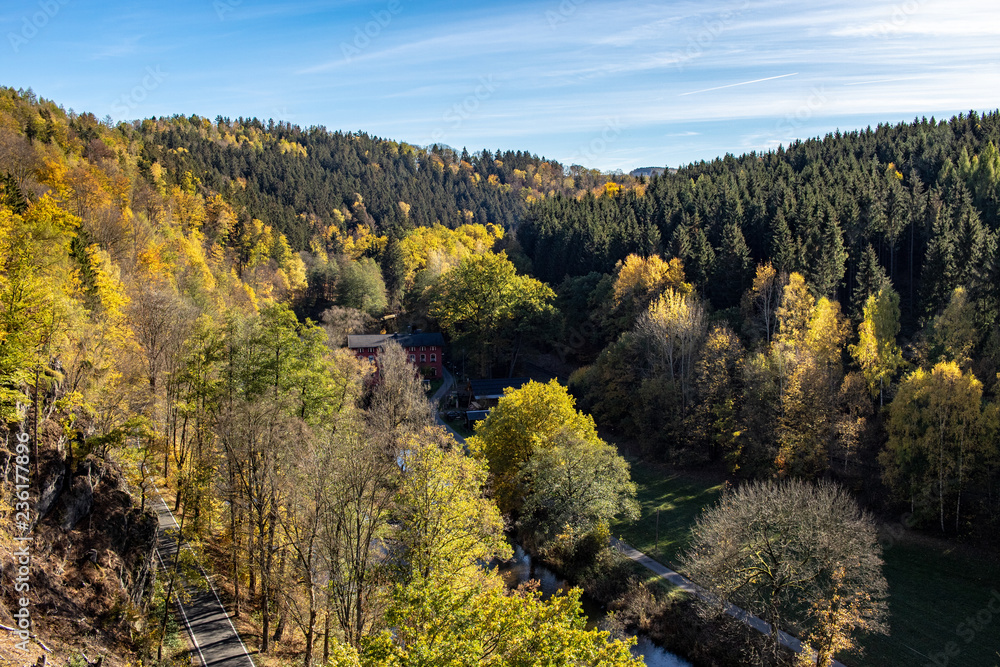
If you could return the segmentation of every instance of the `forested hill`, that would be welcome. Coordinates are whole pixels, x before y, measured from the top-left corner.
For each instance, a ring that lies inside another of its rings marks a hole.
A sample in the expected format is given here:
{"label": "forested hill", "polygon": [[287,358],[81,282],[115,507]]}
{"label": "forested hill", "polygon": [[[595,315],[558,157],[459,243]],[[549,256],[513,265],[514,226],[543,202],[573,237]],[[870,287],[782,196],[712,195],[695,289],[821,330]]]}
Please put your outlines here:
{"label": "forested hill", "polygon": [[693,164],[650,180],[644,194],[633,190],[611,197],[550,197],[531,205],[518,237],[539,278],[554,283],[590,272],[613,273],[615,264],[631,253],[646,255],[659,252],[682,259],[687,275],[718,309],[735,307],[750,284],[757,264],[770,260],[779,272],[802,272],[816,293],[836,298],[857,313],[883,270],[902,297],[903,315],[912,328],[920,317],[942,309],[954,287],[966,285],[995,313],[1000,282],[1000,259],[996,254],[1000,177],[1000,115],[971,113],[943,121],[919,119],[908,124],[886,125],[798,142],[776,151],[733,156]]}
{"label": "forested hill", "polygon": [[[210,189],[220,192],[234,205],[285,233],[294,249],[308,249],[311,219],[325,227],[354,219],[389,237],[399,238],[410,228],[440,224],[453,228],[464,223],[497,224],[510,228],[522,217],[526,202],[557,193],[575,194],[602,185],[609,177],[576,166],[569,177],[561,164],[519,151],[467,153],[438,145],[427,148],[376,138],[364,133],[331,132],[320,126],[304,129],[294,125],[241,118],[237,120],[177,116],[118,126],[119,130],[140,140],[142,148],[142,164],[147,170],[155,163],[174,174],[191,173]],[[634,180],[626,176],[618,181]]]}

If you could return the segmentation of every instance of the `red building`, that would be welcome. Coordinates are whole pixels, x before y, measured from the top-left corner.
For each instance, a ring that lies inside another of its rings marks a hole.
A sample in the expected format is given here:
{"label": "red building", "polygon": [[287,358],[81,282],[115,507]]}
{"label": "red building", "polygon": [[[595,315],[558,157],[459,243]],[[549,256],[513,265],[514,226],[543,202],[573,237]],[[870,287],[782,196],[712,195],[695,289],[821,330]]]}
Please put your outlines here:
{"label": "red building", "polygon": [[402,347],[411,363],[420,370],[422,376],[426,378],[438,378],[443,376],[443,352],[444,340],[441,333],[428,333],[400,334],[348,335],[348,347],[361,359],[365,359],[377,363],[379,352],[387,341],[393,340]]}

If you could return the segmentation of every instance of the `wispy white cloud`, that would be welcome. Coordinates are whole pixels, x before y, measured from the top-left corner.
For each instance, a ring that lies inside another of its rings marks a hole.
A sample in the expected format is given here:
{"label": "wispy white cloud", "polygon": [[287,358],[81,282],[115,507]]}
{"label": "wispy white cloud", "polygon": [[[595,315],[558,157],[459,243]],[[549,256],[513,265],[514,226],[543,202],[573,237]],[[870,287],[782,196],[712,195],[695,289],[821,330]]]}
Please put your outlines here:
{"label": "wispy white cloud", "polygon": [[[104,115],[115,92],[135,86],[135,62],[161,63],[171,78],[148,104],[154,112],[267,117],[293,108],[296,122],[365,131],[416,142],[441,127],[443,114],[472,95],[480,77],[495,75],[497,90],[457,127],[444,123],[453,146],[525,148],[554,157],[568,157],[601,132],[608,118],[620,118],[626,129],[592,166],[612,168],[677,162],[768,146],[842,126],[1000,106],[1000,3],[982,0],[682,0],[515,0],[444,7],[419,0],[398,0],[401,9],[348,59],[342,51],[391,0],[241,0],[219,21],[209,0],[178,0],[170,5],[108,0],[95,6],[69,3],[20,54],[6,53],[8,85],[28,87],[77,109]],[[20,30],[23,16],[4,6],[5,32]]]}
{"label": "wispy white cloud", "polygon": [[134,35],[106,45],[92,53],[91,58],[95,60],[110,58],[118,58],[135,54],[138,50],[138,45],[141,39],[141,35]]}
{"label": "wispy white cloud", "polygon": [[682,17],[674,17],[636,26],[623,31],[598,38],[594,43],[600,45],[608,45],[616,47],[625,47],[634,45],[640,42],[663,39],[668,36],[668,28],[676,25]]}

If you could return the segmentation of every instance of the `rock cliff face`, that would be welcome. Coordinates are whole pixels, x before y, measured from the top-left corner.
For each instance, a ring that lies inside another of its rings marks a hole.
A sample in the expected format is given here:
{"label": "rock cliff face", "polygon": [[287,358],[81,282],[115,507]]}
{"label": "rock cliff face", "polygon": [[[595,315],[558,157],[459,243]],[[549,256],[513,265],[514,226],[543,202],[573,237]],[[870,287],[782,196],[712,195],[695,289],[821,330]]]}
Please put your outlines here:
{"label": "rock cliff face", "polygon": [[[57,450],[41,451],[35,505],[37,515],[31,552],[32,562],[30,601],[37,635],[59,655],[61,649],[108,655],[110,665],[118,662],[113,655],[126,655],[143,632],[142,612],[152,588],[152,567],[157,525],[155,514],[140,511],[118,466],[91,456],[71,468]],[[11,585],[0,588],[0,623],[10,626],[16,602]],[[0,568],[4,581],[14,565],[10,551],[0,548]],[[0,452],[0,477],[6,470],[6,457]],[[6,652],[7,644],[0,639],[0,656]]]}

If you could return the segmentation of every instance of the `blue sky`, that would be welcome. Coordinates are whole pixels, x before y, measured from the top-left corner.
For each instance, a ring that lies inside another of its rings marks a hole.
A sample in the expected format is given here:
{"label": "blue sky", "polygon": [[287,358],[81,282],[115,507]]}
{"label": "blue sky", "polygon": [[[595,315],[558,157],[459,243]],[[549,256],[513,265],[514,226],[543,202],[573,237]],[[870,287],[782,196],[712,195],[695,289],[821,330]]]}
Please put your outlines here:
{"label": "blue sky", "polygon": [[368,133],[422,145],[436,141],[470,149],[522,149],[562,161],[608,170],[657,165],[674,166],[726,154],[773,148],[792,139],[924,116],[949,117],[957,112],[1000,107],[1000,4],[989,0],[929,0],[867,1],[709,0],[702,2],[572,0],[460,3],[409,0],[341,1],[189,0],[132,2],[80,0],[7,0],[0,11],[0,84],[26,88],[73,109],[124,120],[155,115],[252,116]]}

